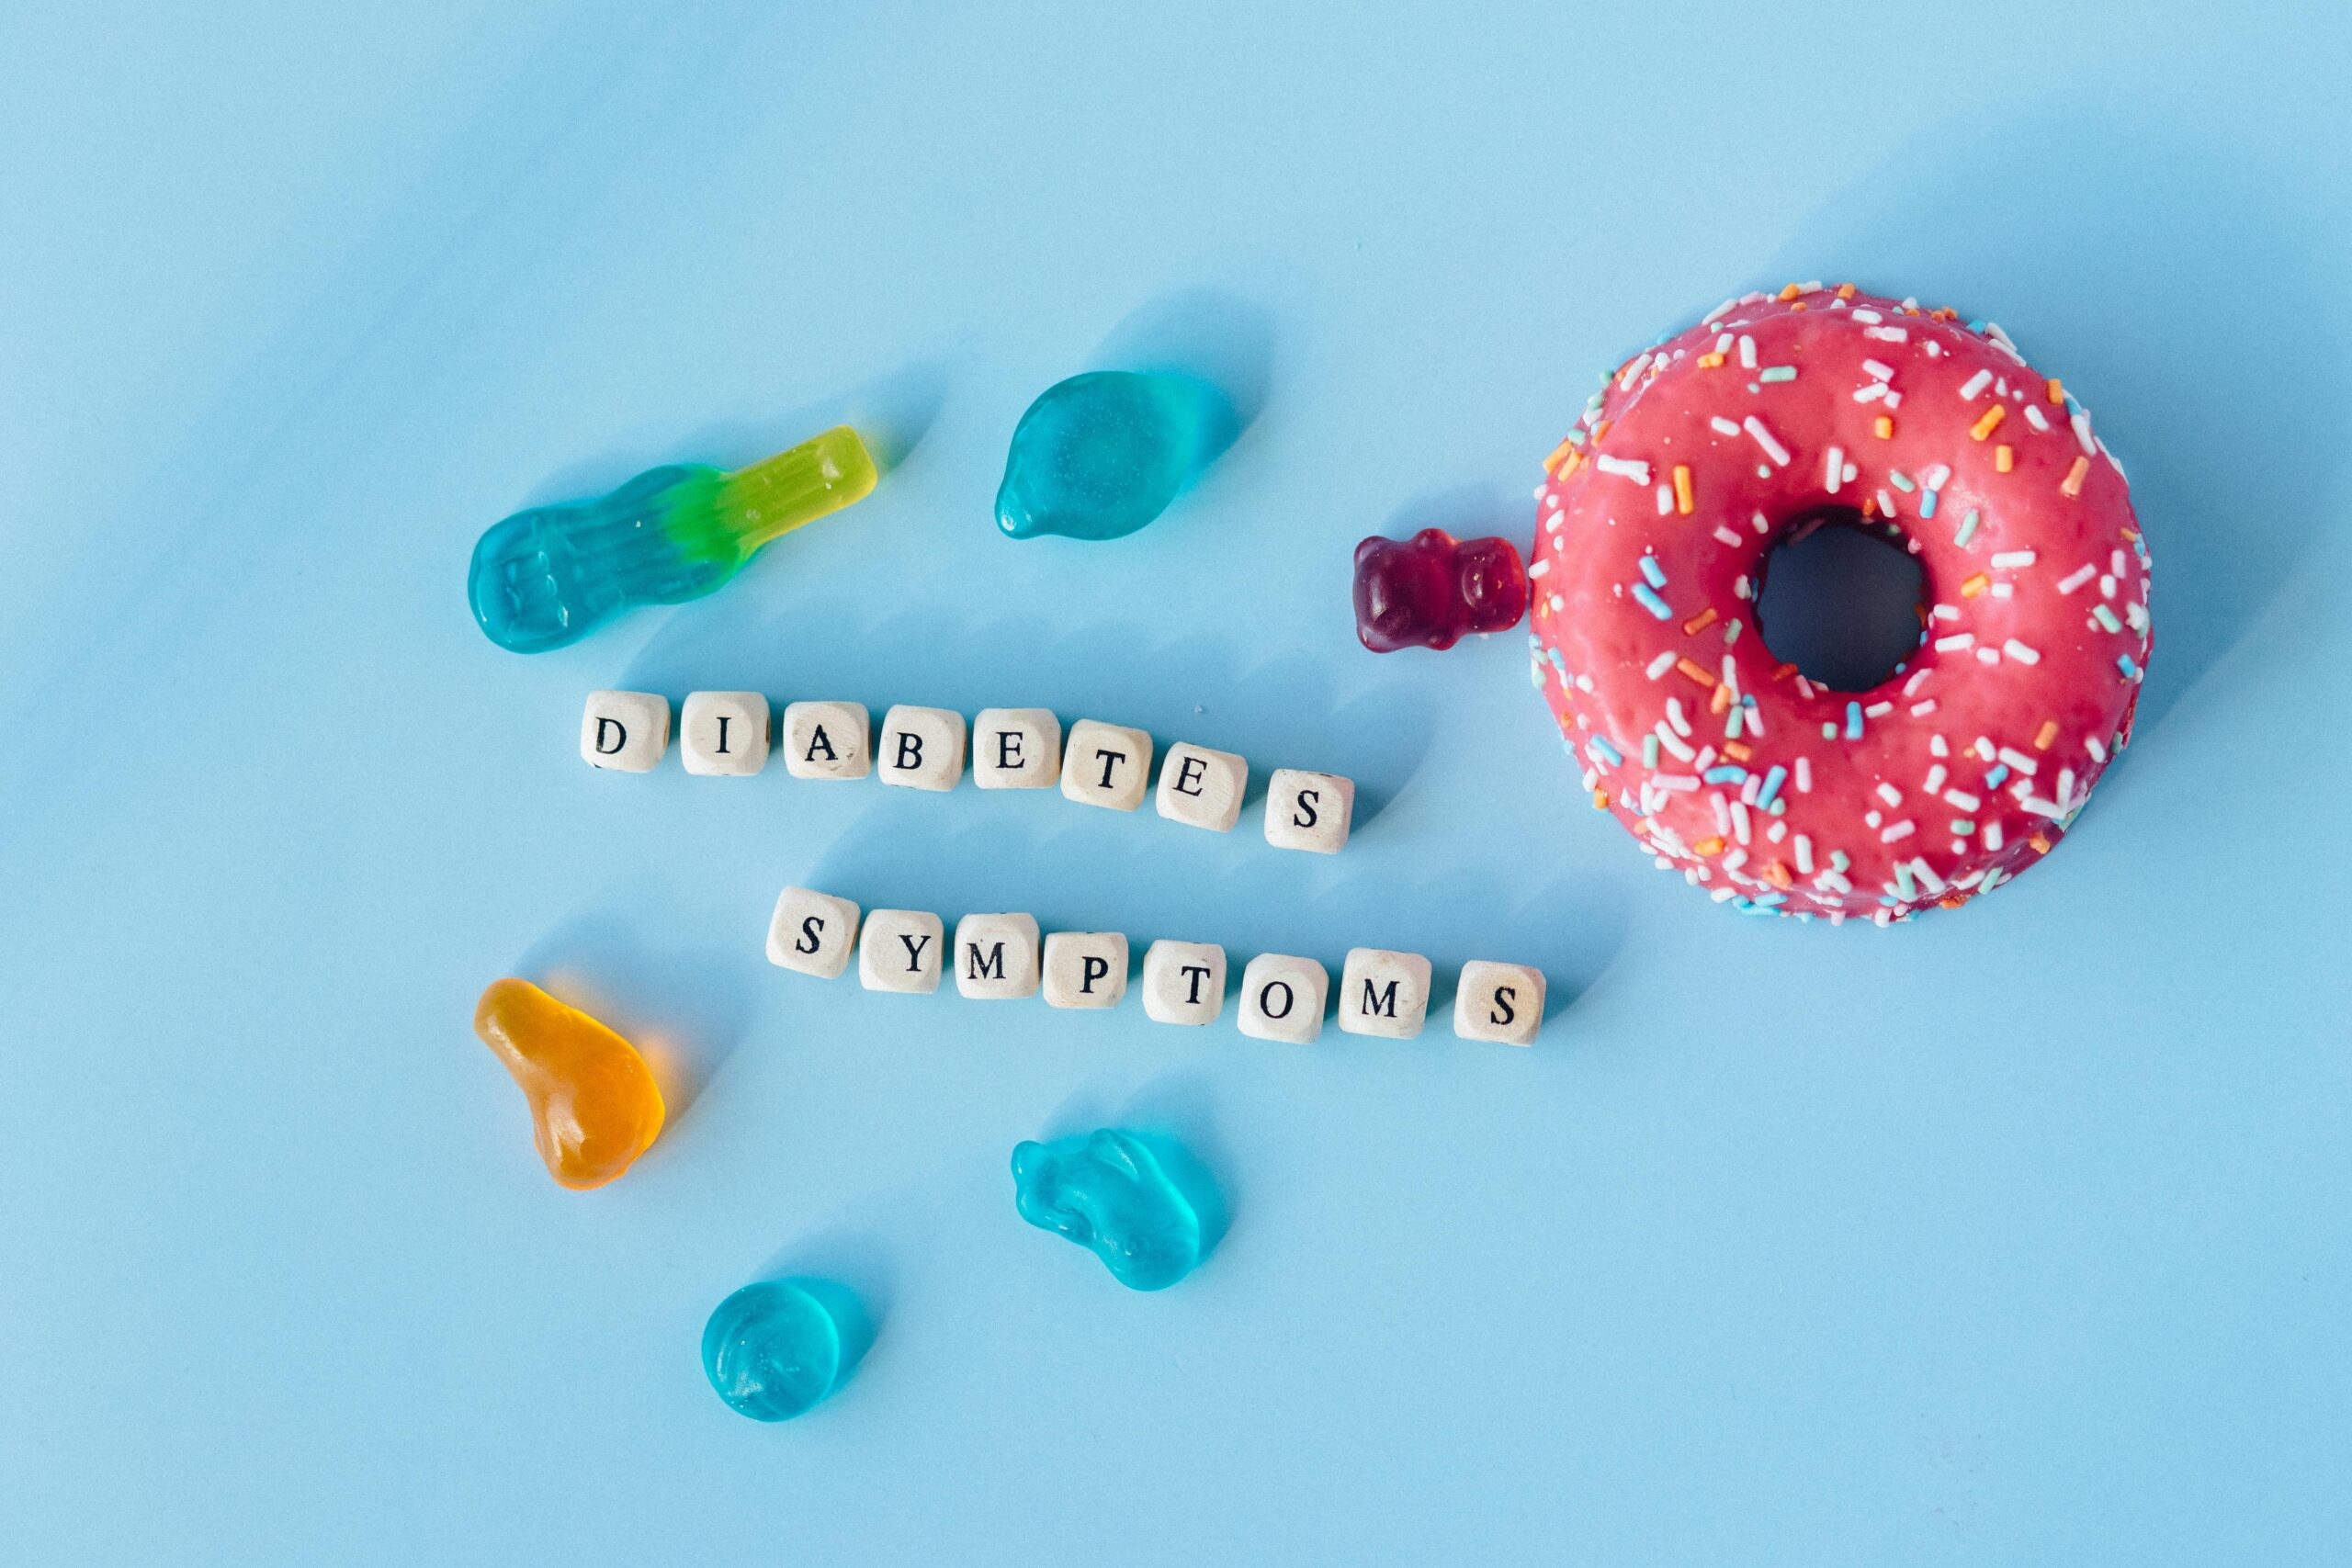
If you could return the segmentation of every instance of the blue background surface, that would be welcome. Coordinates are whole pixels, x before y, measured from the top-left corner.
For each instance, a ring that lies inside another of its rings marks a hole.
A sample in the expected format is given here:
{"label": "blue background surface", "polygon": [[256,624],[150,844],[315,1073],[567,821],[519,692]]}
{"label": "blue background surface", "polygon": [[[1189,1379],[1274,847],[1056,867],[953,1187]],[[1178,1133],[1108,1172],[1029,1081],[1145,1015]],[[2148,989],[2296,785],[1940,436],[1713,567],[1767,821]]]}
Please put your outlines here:
{"label": "blue background surface", "polygon": [[[0,17],[0,1556],[23,1564],[1363,1561],[2130,1564],[2338,1561],[2352,1527],[2352,1086],[2342,865],[2352,389],[2342,7],[1440,6],[658,6],[17,4]],[[1891,932],[1736,919],[1648,863],[1581,804],[1510,637],[1380,659],[1353,645],[1345,588],[1355,539],[1426,525],[1528,536],[1536,468],[1611,358],[1742,288],[1840,276],[1995,317],[2099,414],[2154,543],[2158,644],[2135,745],[2060,854],[1997,897]],[[891,904],[1338,956],[1355,942],[1542,963],[1563,1004],[1536,1050],[1326,1037],[1307,1050],[1042,1007],[876,996],[769,969],[760,935],[786,881]],[[573,750],[582,695],[601,685],[950,705],[1039,705],[1360,778],[1369,819],[1333,862],[1028,796],[588,771]],[[721,595],[528,660],[494,650],[467,618],[460,570],[476,533],[521,503],[590,494],[660,460],[746,461],[845,417],[898,463],[871,500],[773,548]],[[1037,389],[1086,366],[1154,361],[1216,372],[1259,405],[1245,436],[1179,511],[1117,545],[1003,541],[987,516],[1012,423]],[[1143,1297],[1014,1218],[1004,1162],[1015,1139],[1119,1119],[1182,1133],[1229,1184],[1234,1229],[1193,1281]],[[650,1043],[673,1085],[673,1125],[624,1182],[582,1196],[546,1179],[512,1087],[467,1027],[478,989],[509,970],[541,978]],[[760,1428],[712,1398],[695,1362],[704,1315],[739,1284],[780,1269],[853,1282],[881,1319],[856,1380],[808,1419]]]}

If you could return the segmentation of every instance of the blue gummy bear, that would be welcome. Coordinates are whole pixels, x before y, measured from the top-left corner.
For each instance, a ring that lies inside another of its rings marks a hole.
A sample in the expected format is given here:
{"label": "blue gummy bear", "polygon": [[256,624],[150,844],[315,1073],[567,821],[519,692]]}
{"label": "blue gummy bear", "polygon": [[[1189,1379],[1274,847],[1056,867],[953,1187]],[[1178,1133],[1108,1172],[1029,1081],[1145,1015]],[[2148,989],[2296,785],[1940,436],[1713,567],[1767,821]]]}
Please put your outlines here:
{"label": "blue gummy bear", "polygon": [[1011,1157],[1018,1212],[1026,1222],[1091,1248],[1121,1283],[1136,1291],[1156,1291],[1176,1283],[1194,1269],[1204,1255],[1204,1229],[1199,1211],[1143,1141],[1125,1132],[1105,1129],[1046,1144],[1024,1140]]}
{"label": "blue gummy bear", "polygon": [[845,1360],[842,1330],[830,1308],[815,1294],[792,1281],[772,1280],[748,1285],[724,1300],[707,1321],[701,1348],[704,1369],[712,1387],[733,1410],[753,1419],[774,1423],[800,1416],[824,1399],[841,1381]]}
{"label": "blue gummy bear", "polygon": [[1170,374],[1110,371],[1081,374],[1050,387],[1026,410],[1014,433],[996,504],[998,525],[1008,536],[1020,540],[1047,534],[1102,541],[1134,533],[1156,518],[1233,437],[1233,411],[1218,390],[1192,378]]}

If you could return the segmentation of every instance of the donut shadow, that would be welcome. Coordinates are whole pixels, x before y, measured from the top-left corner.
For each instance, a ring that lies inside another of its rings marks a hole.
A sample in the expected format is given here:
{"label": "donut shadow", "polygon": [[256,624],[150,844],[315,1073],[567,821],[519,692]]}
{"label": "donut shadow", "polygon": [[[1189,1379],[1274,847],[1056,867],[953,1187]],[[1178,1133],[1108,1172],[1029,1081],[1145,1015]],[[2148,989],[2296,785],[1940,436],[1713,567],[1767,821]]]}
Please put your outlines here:
{"label": "donut shadow", "polygon": [[2159,724],[2247,633],[2324,531],[2313,508],[2340,482],[2352,367],[2322,237],[2297,223],[2290,196],[2223,144],[2193,140],[2182,126],[2052,102],[1994,117],[1954,118],[1915,139],[1802,225],[1773,263],[1770,280],[1838,276],[2000,321],[2040,370],[2060,376],[2093,412],[2096,427],[2124,466],[2155,564],[2154,644],[2137,720],[2143,732]]}

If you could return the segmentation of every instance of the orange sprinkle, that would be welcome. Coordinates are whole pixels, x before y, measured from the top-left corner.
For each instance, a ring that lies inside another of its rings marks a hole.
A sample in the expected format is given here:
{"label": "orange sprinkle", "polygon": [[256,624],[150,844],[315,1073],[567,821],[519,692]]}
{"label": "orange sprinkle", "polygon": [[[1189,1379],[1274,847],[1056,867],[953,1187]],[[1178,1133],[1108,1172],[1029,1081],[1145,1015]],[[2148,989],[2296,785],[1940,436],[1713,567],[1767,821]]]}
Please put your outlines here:
{"label": "orange sprinkle", "polygon": [[1989,577],[1982,572],[1969,578],[1962,584],[1961,592],[1963,598],[1973,598],[1984,592],[1990,583]]}
{"label": "orange sprinkle", "polygon": [[2120,535],[2127,541],[2136,541],[2139,536],[2136,531],[2129,526],[2119,528]]}
{"label": "orange sprinkle", "polygon": [[1719,367],[1724,363],[1724,355],[1719,353],[1709,352],[1698,357],[1695,363],[1699,368],[1709,369]]}
{"label": "orange sprinkle", "polygon": [[2067,476],[2061,485],[2062,493],[2070,498],[2078,496],[2089,468],[2089,459],[2086,455],[2077,457]]}
{"label": "orange sprinkle", "polygon": [[1768,863],[1763,871],[1764,879],[1779,889],[1786,890],[1792,886],[1792,876],[1784,863],[1777,860]]}
{"label": "orange sprinkle", "polygon": [[1673,487],[1678,514],[1690,515],[1695,510],[1690,470],[1687,465],[1676,464],[1672,471]]}
{"label": "orange sprinkle", "polygon": [[2051,840],[2042,833],[2038,832],[2030,836],[2028,842],[2039,853],[2047,854],[2052,847]]}
{"label": "orange sprinkle", "polygon": [[1808,307],[1806,302],[1800,300],[1792,305],[1792,312],[1801,312],[1806,310]]}
{"label": "orange sprinkle", "polygon": [[1726,740],[1723,748],[1723,753],[1736,761],[1745,762],[1752,756],[1751,749],[1742,742]]}
{"label": "orange sprinkle", "polygon": [[1597,809],[1606,809],[1609,803],[1609,797],[1606,792],[1602,790],[1597,789],[1593,792],[1593,804]]}
{"label": "orange sprinkle", "polygon": [[2006,404],[1995,403],[1973,424],[1970,434],[1973,439],[1981,442],[1986,439],[2006,417],[2007,410]]}
{"label": "orange sprinkle", "polygon": [[1778,667],[1773,673],[1772,680],[1776,682],[1784,680],[1797,672],[1797,666],[1792,663],[1784,662]]}
{"label": "orange sprinkle", "polygon": [[2007,473],[2012,471],[2014,465],[2014,449],[2007,444],[1997,445],[1996,450],[1996,468],[1998,472]]}
{"label": "orange sprinkle", "polygon": [[1718,617],[1716,609],[1710,606],[1683,622],[1682,631],[1687,636],[1694,635],[1715,622]]}
{"label": "orange sprinkle", "polygon": [[1694,852],[1702,856],[1710,856],[1722,853],[1725,847],[1725,841],[1720,837],[1712,837],[1700,841],[1692,846]]}
{"label": "orange sprinkle", "polygon": [[1704,668],[1687,657],[1678,659],[1676,667],[1679,671],[1702,687],[1713,688],[1717,684],[1715,676]]}
{"label": "orange sprinkle", "polygon": [[1865,498],[1860,512],[1861,516],[1866,520],[1874,517],[1876,510],[1876,502],[1874,498]]}
{"label": "orange sprinkle", "polygon": [[1714,690],[1710,702],[1710,713],[1720,716],[1729,708],[1732,695],[1731,688],[1726,685],[1717,685]]}
{"label": "orange sprinkle", "polygon": [[1596,444],[1604,437],[1613,421],[1605,419],[1597,422],[1593,428],[1593,439]]}
{"label": "orange sprinkle", "polygon": [[1958,897],[1947,897],[1939,900],[1938,908],[1948,909],[1956,909],[1963,906],[1966,900]]}
{"label": "orange sprinkle", "polygon": [[1555,479],[1564,480],[1573,474],[1582,462],[1584,455],[1579,451],[1572,451],[1555,474]]}
{"label": "orange sprinkle", "polygon": [[1785,302],[1796,299],[1801,292],[1799,286],[1793,282],[1784,286],[1778,297],[1781,301]]}
{"label": "orange sprinkle", "polygon": [[1856,287],[1849,281],[1838,285],[1836,293],[1836,298],[1842,300],[1851,299],[1856,292]]}
{"label": "orange sprinkle", "polygon": [[1577,450],[1577,443],[1572,439],[1566,439],[1562,441],[1545,459],[1544,466],[1547,472],[1552,471],[1566,459],[1574,457]]}
{"label": "orange sprinkle", "polygon": [[2047,400],[2052,404],[2063,404],[2064,400],[2062,379],[2053,378],[2047,380]]}
{"label": "orange sprinkle", "polygon": [[1894,422],[1891,416],[1881,415],[1874,421],[1874,433],[1878,438],[1883,440],[1891,438],[1894,433]]}
{"label": "orange sprinkle", "polygon": [[2056,737],[2060,727],[2055,719],[2046,719],[2038,730],[2034,742],[2035,750],[2046,751]]}

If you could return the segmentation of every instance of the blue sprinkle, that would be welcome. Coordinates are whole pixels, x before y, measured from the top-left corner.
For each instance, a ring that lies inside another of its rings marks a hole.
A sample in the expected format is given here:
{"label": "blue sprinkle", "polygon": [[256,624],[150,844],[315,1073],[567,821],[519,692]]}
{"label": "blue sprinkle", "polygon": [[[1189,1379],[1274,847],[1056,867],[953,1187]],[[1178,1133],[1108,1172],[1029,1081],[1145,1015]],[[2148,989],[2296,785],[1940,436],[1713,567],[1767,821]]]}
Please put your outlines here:
{"label": "blue sprinkle", "polygon": [[1938,492],[1933,490],[1928,490],[1924,492],[1920,506],[1920,514],[1923,519],[1932,518],[1937,511]]}
{"label": "blue sprinkle", "polygon": [[1648,583],[1636,583],[1633,590],[1634,597],[1658,620],[1667,621],[1672,619],[1672,613],[1668,606],[1653,590]]}
{"label": "blue sprinkle", "polygon": [[1662,568],[1654,556],[1645,555],[1640,558],[1640,570],[1653,587],[1661,588],[1667,585],[1668,579]]}
{"label": "blue sprinkle", "polygon": [[1605,758],[1608,765],[1614,767],[1623,762],[1623,753],[1604,737],[1595,736],[1589,741],[1590,748]]}
{"label": "blue sprinkle", "polygon": [[1757,805],[1762,809],[1770,809],[1788,774],[1784,766],[1775,765],[1769,770],[1759,789]]}
{"label": "blue sprinkle", "polygon": [[2010,770],[2006,763],[1996,765],[1984,775],[1984,787],[1990,789],[1996,788],[2008,777]]}
{"label": "blue sprinkle", "polygon": [[1863,716],[1861,705],[1855,701],[1849,701],[1846,717],[1846,739],[1857,739],[1862,737]]}
{"label": "blue sprinkle", "polygon": [[2120,671],[2127,678],[2137,678],[2139,671],[2133,660],[2127,654],[2118,655],[2117,663]]}
{"label": "blue sprinkle", "polygon": [[1721,764],[1708,769],[1702,776],[1703,782],[1710,784],[1736,784],[1744,782],[1747,775],[1746,768],[1734,764]]}

